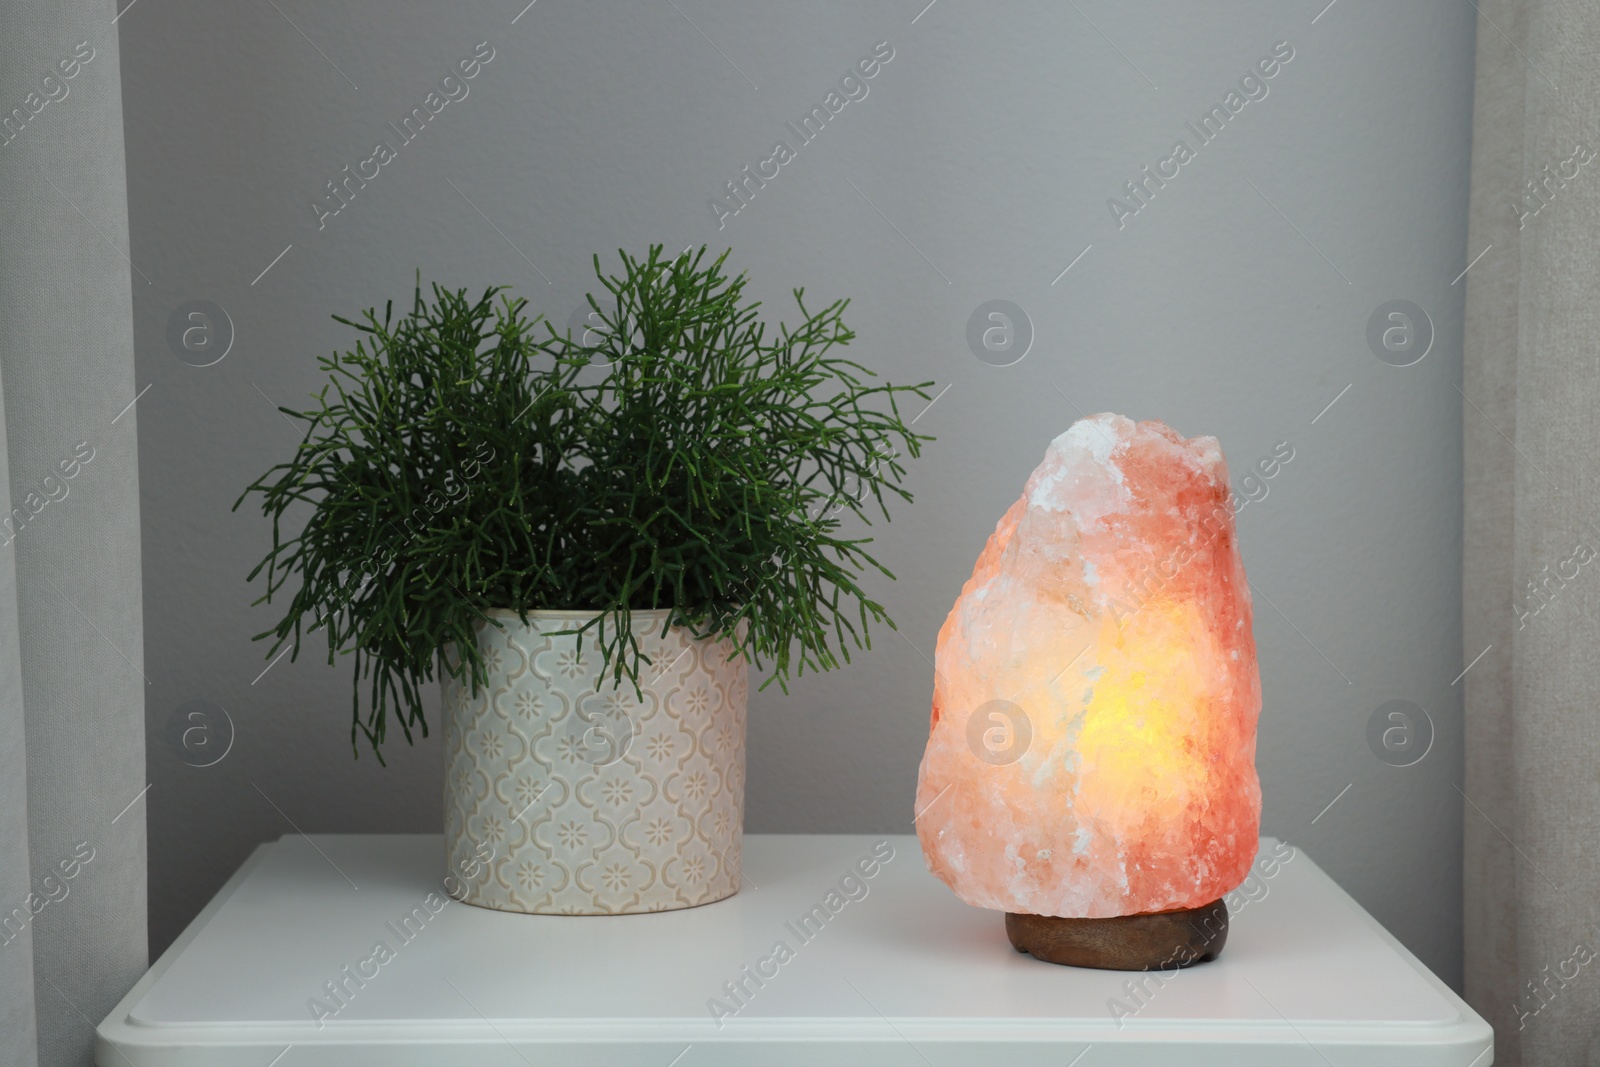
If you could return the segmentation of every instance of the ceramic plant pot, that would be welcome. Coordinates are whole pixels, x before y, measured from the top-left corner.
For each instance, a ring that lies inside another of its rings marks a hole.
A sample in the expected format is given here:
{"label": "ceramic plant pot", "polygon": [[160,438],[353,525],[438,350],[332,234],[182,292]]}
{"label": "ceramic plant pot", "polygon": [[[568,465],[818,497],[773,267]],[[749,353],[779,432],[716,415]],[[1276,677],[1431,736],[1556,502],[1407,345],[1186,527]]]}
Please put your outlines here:
{"label": "ceramic plant pot", "polygon": [[490,683],[474,694],[468,679],[444,678],[445,832],[450,892],[469,904],[522,913],[619,914],[688,908],[727,898],[740,887],[748,667],[727,641],[697,640],[678,627],[661,634],[666,611],[633,612],[633,630],[651,664],[640,668],[641,699],[630,682],[615,687],[608,677],[596,688],[603,661],[594,630],[578,638],[554,632],[583,625],[593,612],[532,612],[525,625],[512,611],[495,611],[504,629],[480,622],[478,636]]}

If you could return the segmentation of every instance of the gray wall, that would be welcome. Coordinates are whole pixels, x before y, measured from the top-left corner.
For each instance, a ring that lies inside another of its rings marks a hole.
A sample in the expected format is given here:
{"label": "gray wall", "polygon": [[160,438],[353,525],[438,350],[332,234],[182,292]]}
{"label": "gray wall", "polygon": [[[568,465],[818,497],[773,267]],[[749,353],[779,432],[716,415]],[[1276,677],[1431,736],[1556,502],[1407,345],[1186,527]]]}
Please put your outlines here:
{"label": "gray wall", "polygon": [[[256,843],[288,831],[436,831],[442,782],[437,738],[391,748],[389,769],[349,753],[347,673],[310,657],[266,666],[250,636],[272,621],[242,579],[269,541],[259,515],[228,510],[241,486],[291,450],[297,435],[273,404],[296,402],[319,383],[314,358],[350,339],[328,316],[408,294],[414,268],[457,285],[511,284],[562,322],[591,287],[590,254],[649,243],[729,245],[774,309],[800,284],[817,297],[852,296],[857,356],[897,380],[931,378],[948,390],[917,426],[939,437],[910,477],[918,502],[879,532],[882,557],[901,580],[880,590],[902,627],[847,669],[753,698],[748,823],[751,831],[906,831],[928,713],[935,634],[986,537],[1052,439],[1081,412],[1109,409],[1220,437],[1237,473],[1287,440],[1295,457],[1238,516],[1246,566],[1258,587],[1256,627],[1265,697],[1259,749],[1267,831],[1299,844],[1444,978],[1459,981],[1460,745],[1460,308],[1465,229],[1473,9],[1449,0],[1404,4],[1235,2],[1216,12],[1177,2],[943,2],[738,4],[693,0],[581,5],[562,0],[481,2],[222,5],[166,0],[133,6],[122,19],[134,263],[151,283],[136,286],[148,664],[152,939],[162,949]],[[772,145],[880,40],[895,56],[814,142],[721,228],[707,201]],[[312,203],[346,163],[353,167],[481,40],[496,50],[470,86],[320,231]],[[1121,229],[1106,202],[1157,160],[1281,40],[1295,57]],[[1421,363],[1397,369],[1368,349],[1367,320],[1389,300],[1411,300],[1429,312],[1437,335]],[[1036,336],[1025,359],[1003,368],[978,360],[965,341],[968,316],[996,297],[1024,308]],[[1369,718],[1391,699],[1425,708],[1437,734],[1424,760],[1403,768],[1378,759],[1366,738]],[[168,317],[189,300],[212,300],[232,318],[232,350],[211,367],[188,366],[168,341]],[[236,730],[230,752],[212,767],[172,743],[175,710],[197,699],[224,709]]]}

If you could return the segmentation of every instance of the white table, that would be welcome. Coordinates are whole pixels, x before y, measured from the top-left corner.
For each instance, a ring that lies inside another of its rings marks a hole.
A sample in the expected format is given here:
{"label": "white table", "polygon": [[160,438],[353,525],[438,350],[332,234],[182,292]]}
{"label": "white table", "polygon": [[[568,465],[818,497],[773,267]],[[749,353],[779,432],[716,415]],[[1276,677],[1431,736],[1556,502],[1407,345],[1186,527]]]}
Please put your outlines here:
{"label": "white table", "polygon": [[[746,887],[730,900],[687,911],[616,917],[523,916],[440,902],[443,848],[438,836],[290,836],[262,846],[100,1026],[96,1061],[104,1067],[308,1067],[312,1065],[609,1067],[1026,1065],[1234,1067],[1484,1067],[1492,1061],[1490,1027],[1301,853],[1257,885],[1255,899],[1236,910],[1222,959],[1146,982],[1142,1007],[1124,987],[1142,976],[1048,965],[1012,950],[1000,915],[965,906],[927,872],[913,836],[752,835],[746,839]],[[886,840],[894,855],[825,921],[796,925],[876,844]],[[742,980],[748,993],[738,1013],[714,1021],[710,999],[737,1007],[723,983]],[[342,979],[349,994],[340,1006],[323,984]],[[741,972],[747,965],[770,974],[758,984]],[[781,939],[793,958],[769,958]],[[1113,997],[1134,1013],[1117,1020]],[[310,999],[322,999],[324,1019],[314,1017]]]}

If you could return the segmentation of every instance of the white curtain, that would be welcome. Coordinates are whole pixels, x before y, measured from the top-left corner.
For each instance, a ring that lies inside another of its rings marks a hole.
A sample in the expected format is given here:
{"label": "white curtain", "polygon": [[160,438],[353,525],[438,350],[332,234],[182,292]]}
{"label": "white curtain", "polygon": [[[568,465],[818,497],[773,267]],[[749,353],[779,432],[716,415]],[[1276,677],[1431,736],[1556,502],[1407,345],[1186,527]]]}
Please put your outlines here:
{"label": "white curtain", "polygon": [[1489,650],[1466,675],[1465,864],[1466,994],[1496,1028],[1496,1065],[1600,1065],[1600,630],[1600,389],[1600,97],[1600,6],[1568,0],[1480,0],[1468,256],[1484,255],[1468,274],[1463,412],[1465,458],[1464,663]]}
{"label": "white curtain", "polygon": [[116,11],[109,0],[0,0],[0,1065],[84,1065],[92,1063],[94,1029],[146,966],[144,693],[135,408],[131,311],[130,271]]}

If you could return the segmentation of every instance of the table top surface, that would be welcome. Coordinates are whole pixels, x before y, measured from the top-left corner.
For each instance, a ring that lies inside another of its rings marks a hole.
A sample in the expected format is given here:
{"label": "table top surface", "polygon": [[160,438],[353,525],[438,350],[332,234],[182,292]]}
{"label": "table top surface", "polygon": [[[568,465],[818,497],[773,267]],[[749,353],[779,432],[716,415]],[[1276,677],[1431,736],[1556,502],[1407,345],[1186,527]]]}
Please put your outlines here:
{"label": "table top surface", "polygon": [[[1187,1063],[1275,1063],[1359,1063],[1481,1067],[1490,1062],[1490,1028],[1302,854],[1266,838],[1256,872],[1231,900],[1230,932],[1221,959],[1163,976],[1045,965],[1010,948],[999,914],[966,906],[928,872],[912,836],[747,835],[744,889],[728,900],[694,909],[634,916],[529,916],[476,908],[449,899],[442,885],[443,841],[430,835],[312,835],[264,844],[99,1028],[102,1064],[249,1063],[261,1067],[283,1052],[282,1067],[314,1063],[460,1063],[463,1049],[519,1054],[534,1063],[666,1063],[685,1048],[683,1064],[739,1061],[732,1050],[761,1042],[771,1063],[808,1062],[803,1050],[834,1042],[830,1064],[853,1063],[851,1049],[872,1050],[871,1063],[981,1062],[932,1057],[929,1049],[1013,1049],[1020,1064],[1037,1051],[1060,1066],[1082,1047],[1100,1050],[1084,1067],[1143,1061],[1128,1056],[1160,1046],[1215,1050]],[[389,1049],[380,1062],[356,1054],[379,1046]]]}

